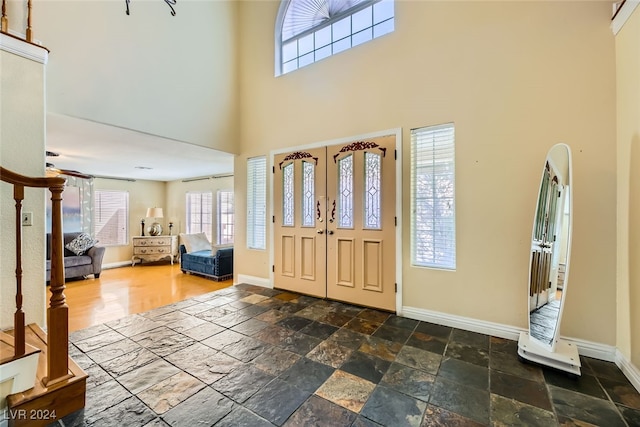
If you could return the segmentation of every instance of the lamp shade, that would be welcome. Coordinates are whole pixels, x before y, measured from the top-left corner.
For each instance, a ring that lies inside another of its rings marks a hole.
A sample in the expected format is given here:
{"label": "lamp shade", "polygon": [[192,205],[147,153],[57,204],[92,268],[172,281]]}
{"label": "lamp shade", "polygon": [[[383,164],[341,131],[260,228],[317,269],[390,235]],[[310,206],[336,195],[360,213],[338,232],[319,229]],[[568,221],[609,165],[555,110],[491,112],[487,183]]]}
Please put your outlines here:
{"label": "lamp shade", "polygon": [[161,208],[154,207],[152,208],[148,208],[146,213],[146,217],[151,218],[163,218],[163,209]]}

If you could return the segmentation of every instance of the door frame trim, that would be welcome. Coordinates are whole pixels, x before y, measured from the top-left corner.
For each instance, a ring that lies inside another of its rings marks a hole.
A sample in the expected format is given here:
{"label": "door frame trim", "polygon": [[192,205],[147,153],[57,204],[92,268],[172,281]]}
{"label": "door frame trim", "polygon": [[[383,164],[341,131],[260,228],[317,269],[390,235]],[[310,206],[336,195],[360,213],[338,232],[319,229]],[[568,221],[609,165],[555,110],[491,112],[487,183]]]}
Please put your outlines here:
{"label": "door frame trim", "polygon": [[[396,269],[395,273],[397,286],[396,299],[396,312],[398,316],[402,315],[403,301],[402,294],[403,287],[402,276],[403,265],[402,222],[403,215],[402,206],[402,196],[403,192],[402,179],[403,174],[402,137],[402,128],[393,128],[384,130],[330,140],[320,141],[308,144],[282,148],[269,151],[268,159],[269,163],[268,168],[272,170],[275,166],[274,161],[274,157],[279,154],[307,149],[321,148],[327,146],[343,144],[359,140],[387,136],[395,136],[395,149],[397,154],[396,163],[396,190],[395,213],[397,222],[395,229],[396,248],[395,261]],[[273,289],[275,277],[271,267],[275,261],[275,247],[274,224],[271,220],[269,227],[270,231],[269,244],[269,281]],[[274,211],[274,175],[272,172],[269,178],[270,191],[269,198],[269,214],[273,219]]]}

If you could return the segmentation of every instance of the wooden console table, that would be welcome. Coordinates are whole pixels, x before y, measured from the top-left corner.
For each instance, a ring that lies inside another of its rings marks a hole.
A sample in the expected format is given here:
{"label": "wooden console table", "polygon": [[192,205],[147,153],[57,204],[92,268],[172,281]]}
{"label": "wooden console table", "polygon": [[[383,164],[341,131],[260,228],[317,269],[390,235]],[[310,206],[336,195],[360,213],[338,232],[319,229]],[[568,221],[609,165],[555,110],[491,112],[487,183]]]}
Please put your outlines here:
{"label": "wooden console table", "polygon": [[147,261],[149,262],[158,261],[166,258],[170,258],[172,266],[175,258],[176,259],[178,255],[178,236],[162,236],[157,236],[133,237],[133,248],[132,267],[138,262]]}

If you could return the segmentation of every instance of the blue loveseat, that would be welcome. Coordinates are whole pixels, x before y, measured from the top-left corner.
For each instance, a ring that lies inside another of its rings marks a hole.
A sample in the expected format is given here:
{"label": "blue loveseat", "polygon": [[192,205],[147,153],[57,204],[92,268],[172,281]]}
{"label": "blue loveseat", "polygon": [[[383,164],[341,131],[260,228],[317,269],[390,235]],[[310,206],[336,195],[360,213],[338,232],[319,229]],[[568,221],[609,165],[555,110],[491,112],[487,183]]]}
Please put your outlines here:
{"label": "blue loveseat", "polygon": [[187,253],[185,246],[181,244],[179,248],[180,253],[181,269],[183,273],[190,273],[209,277],[216,281],[228,280],[233,278],[233,247],[223,248],[218,249],[214,255],[211,250],[204,250]]}

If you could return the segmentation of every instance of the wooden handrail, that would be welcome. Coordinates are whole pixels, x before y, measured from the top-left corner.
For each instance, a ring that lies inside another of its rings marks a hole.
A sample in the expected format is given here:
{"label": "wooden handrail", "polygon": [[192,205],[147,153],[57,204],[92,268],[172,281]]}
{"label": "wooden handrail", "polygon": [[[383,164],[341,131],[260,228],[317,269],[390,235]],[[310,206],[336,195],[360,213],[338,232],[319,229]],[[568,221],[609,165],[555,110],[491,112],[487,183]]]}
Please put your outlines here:
{"label": "wooden handrail", "polygon": [[25,187],[38,188],[47,188],[51,192],[52,208],[51,257],[51,267],[50,290],[52,294],[47,312],[48,335],[47,344],[47,377],[44,381],[47,385],[68,378],[68,308],[65,297],[63,247],[62,212],[62,193],[65,187],[66,179],[59,177],[28,177],[11,171],[0,166],[0,180],[13,185],[16,214],[16,309],[14,316],[15,346],[15,358],[25,354],[25,317],[22,308],[22,205]]}

